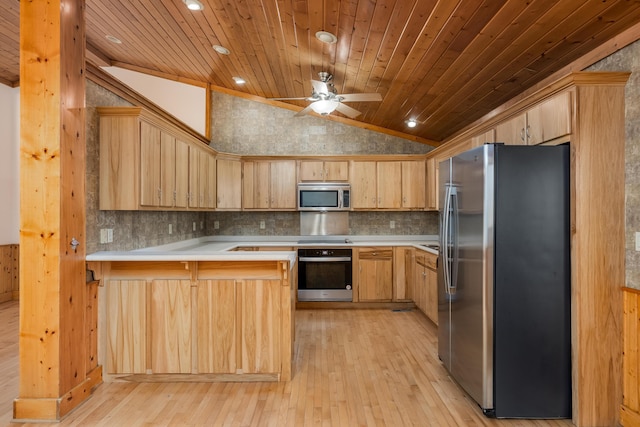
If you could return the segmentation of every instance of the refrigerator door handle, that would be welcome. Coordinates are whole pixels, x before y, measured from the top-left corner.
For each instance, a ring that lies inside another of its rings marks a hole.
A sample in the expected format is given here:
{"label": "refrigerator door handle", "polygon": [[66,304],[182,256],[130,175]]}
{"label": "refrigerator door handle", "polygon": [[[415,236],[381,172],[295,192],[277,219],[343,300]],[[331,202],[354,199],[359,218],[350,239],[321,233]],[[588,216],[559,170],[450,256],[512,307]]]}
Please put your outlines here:
{"label": "refrigerator door handle", "polygon": [[459,238],[458,240],[459,232],[459,208],[457,192],[453,187],[450,193],[451,214],[451,218],[449,226],[452,232],[451,233],[452,257],[450,271],[449,275],[448,292],[451,295],[455,294],[457,289],[458,268],[459,260]]}
{"label": "refrigerator door handle", "polygon": [[450,206],[450,185],[446,184],[445,187],[445,193],[443,211],[443,217],[441,235],[440,250],[442,254],[443,262],[443,281],[445,294],[448,294],[449,284],[449,242],[448,238],[449,234]]}

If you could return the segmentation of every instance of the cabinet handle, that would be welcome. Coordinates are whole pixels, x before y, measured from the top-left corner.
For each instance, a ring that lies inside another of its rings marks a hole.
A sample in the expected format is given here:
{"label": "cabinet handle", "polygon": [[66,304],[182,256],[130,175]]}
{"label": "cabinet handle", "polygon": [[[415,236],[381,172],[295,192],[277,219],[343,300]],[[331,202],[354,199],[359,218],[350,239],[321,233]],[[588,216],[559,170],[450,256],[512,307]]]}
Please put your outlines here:
{"label": "cabinet handle", "polygon": [[526,136],[527,142],[530,138],[530,125],[527,125],[526,130]]}
{"label": "cabinet handle", "polygon": [[522,141],[524,142],[525,140],[525,129],[524,126],[521,130],[520,135]]}
{"label": "cabinet handle", "polygon": [[174,190],[173,195],[173,204],[175,205],[177,201],[177,192],[178,191]]}
{"label": "cabinet handle", "polygon": [[162,189],[160,188],[158,188],[158,198],[161,202],[162,198]]}

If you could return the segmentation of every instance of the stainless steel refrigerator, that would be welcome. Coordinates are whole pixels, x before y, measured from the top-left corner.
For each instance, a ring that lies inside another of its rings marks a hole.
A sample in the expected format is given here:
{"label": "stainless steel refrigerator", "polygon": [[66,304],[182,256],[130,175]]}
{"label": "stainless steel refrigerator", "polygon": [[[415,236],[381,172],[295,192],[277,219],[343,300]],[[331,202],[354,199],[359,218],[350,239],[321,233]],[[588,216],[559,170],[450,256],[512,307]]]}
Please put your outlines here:
{"label": "stainless steel refrigerator", "polygon": [[508,146],[501,144],[486,144],[439,163],[440,229],[440,253],[438,267],[439,325],[438,356],[457,383],[478,403],[486,415],[502,418],[571,418],[570,234],[569,146]]}

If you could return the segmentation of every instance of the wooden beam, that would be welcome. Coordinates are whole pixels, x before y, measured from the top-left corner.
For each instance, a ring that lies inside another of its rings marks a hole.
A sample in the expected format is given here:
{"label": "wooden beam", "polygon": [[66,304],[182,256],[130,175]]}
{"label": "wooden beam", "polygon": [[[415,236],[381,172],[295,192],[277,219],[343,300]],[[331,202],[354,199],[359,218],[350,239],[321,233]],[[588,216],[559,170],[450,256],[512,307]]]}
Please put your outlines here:
{"label": "wooden beam", "polygon": [[49,2],[20,2],[20,140],[20,318],[20,372],[19,395],[14,402],[14,418],[57,421],[88,397],[87,385],[101,382],[101,370],[87,371],[88,340],[85,331],[85,181],[85,47],[84,0],[54,0]]}

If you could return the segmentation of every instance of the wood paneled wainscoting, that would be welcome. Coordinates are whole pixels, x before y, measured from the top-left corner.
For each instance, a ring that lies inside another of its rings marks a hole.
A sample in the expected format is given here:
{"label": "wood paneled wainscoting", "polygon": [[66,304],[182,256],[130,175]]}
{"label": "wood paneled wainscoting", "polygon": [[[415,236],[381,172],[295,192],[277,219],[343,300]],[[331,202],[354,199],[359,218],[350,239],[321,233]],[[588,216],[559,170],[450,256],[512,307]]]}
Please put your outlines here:
{"label": "wood paneled wainscoting", "polygon": [[19,293],[19,283],[18,279],[19,275],[19,245],[16,244],[0,245],[0,264],[1,268],[0,273],[0,303],[12,300],[17,300]]}
{"label": "wood paneled wainscoting", "polygon": [[640,425],[640,314],[640,290],[628,288],[623,288],[623,302],[624,306],[623,317],[623,332],[624,336],[623,345],[623,402],[620,412],[620,416],[621,424],[626,427],[636,426]]}

